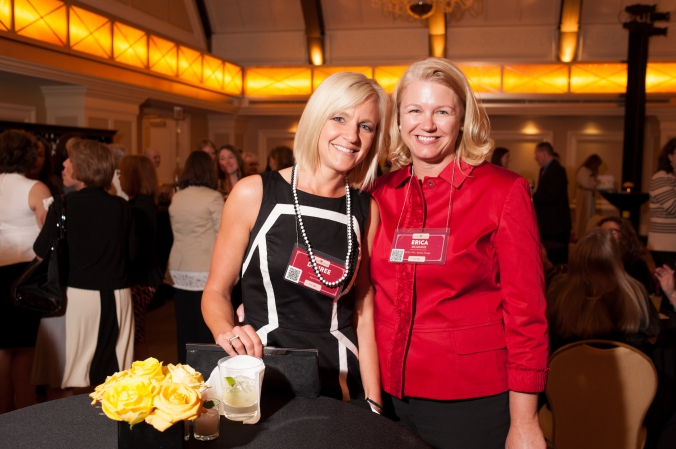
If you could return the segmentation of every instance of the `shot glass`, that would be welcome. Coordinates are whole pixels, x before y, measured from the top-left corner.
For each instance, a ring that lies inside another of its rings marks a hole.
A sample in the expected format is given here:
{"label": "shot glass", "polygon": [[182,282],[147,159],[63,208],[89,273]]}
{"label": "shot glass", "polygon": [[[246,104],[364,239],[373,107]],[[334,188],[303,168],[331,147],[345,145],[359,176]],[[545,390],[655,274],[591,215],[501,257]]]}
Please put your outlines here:
{"label": "shot glass", "polygon": [[219,437],[220,414],[218,408],[207,409],[207,410],[193,421],[193,430],[195,439],[201,441],[209,441]]}

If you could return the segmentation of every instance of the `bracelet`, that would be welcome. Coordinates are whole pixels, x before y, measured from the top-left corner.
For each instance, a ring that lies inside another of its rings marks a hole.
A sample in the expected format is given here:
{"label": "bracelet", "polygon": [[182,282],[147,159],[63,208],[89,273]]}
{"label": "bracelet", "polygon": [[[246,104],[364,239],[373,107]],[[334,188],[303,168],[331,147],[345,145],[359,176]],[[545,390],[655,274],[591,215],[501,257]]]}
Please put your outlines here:
{"label": "bracelet", "polygon": [[366,402],[374,406],[382,413],[384,410],[382,406],[373,400],[369,398],[365,398]]}

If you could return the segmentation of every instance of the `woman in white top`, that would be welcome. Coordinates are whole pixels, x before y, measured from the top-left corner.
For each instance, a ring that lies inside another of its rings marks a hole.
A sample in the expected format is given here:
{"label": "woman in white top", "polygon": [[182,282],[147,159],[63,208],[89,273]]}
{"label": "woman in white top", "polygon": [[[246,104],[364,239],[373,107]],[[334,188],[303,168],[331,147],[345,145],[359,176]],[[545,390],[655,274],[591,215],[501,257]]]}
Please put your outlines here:
{"label": "woman in white top", "polygon": [[33,169],[37,158],[37,140],[31,135],[23,131],[5,131],[0,136],[0,414],[35,404],[35,388],[30,382],[34,349],[40,315],[15,307],[11,300],[11,285],[35,257],[33,250],[33,244],[44,222],[51,194],[48,188],[41,182],[27,179],[25,175]]}
{"label": "woman in white top", "polygon": [[176,289],[174,300],[176,311],[177,332],[179,363],[186,363],[186,342],[207,343],[214,343],[213,337],[202,317],[201,308],[201,298],[208,275],[212,254],[221,220],[221,214],[224,203],[223,196],[217,190],[217,179],[212,160],[206,152],[197,151],[190,154],[187,160],[180,183],[181,190],[173,196],[169,211],[174,240],[169,259],[168,268],[169,281]]}
{"label": "woman in white top", "polygon": [[575,212],[576,221],[574,230],[577,240],[581,239],[586,234],[587,222],[592,218],[595,213],[595,193],[599,168],[602,162],[601,158],[596,154],[591,154],[583,163],[579,168],[576,175],[577,190]]}
{"label": "woman in white top", "polygon": [[660,267],[666,264],[673,268],[676,264],[676,177],[673,170],[676,165],[676,137],[667,142],[659,154],[657,171],[652,177],[650,185],[650,229],[648,237],[648,246],[656,266]]}

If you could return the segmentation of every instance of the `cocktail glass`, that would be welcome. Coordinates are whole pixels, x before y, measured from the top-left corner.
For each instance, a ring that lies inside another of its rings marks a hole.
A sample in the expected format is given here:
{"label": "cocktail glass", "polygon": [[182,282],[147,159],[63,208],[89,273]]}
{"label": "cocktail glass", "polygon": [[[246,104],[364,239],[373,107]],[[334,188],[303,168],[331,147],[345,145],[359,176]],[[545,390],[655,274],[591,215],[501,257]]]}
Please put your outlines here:
{"label": "cocktail glass", "polygon": [[233,421],[243,421],[247,423],[256,423],[260,417],[260,393],[265,366],[262,359],[246,355],[239,355],[220,359],[218,363],[221,385],[223,402],[221,404],[225,417]]}

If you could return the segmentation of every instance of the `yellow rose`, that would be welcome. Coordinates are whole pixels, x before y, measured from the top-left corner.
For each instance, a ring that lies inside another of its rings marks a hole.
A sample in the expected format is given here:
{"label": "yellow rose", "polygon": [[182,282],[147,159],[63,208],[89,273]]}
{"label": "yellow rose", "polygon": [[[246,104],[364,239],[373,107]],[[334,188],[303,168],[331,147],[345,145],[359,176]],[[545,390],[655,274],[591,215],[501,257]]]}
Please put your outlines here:
{"label": "yellow rose", "polygon": [[133,425],[142,421],[150,414],[153,408],[153,398],[156,388],[151,381],[146,379],[130,377],[126,377],[117,381],[114,385],[104,391],[101,402],[104,413],[110,418],[117,421],[126,421]]}
{"label": "yellow rose", "polygon": [[162,362],[160,362],[156,359],[151,357],[143,361],[137,361],[132,364],[132,368],[130,370],[131,374],[137,377],[145,378],[152,381],[160,382],[164,380],[165,376],[162,366]]}
{"label": "yellow rose", "polygon": [[195,371],[191,366],[179,364],[175,365],[169,363],[166,367],[167,372],[166,380],[170,382],[183,384],[193,388],[200,389],[204,387],[204,379],[201,373]]}
{"label": "yellow rose", "polygon": [[180,384],[168,382],[164,382],[159,385],[159,391],[154,400],[155,411],[145,418],[146,422],[160,431],[164,431],[174,423],[184,420],[193,420],[199,415],[203,408],[201,394],[196,389]]}
{"label": "yellow rose", "polygon": [[130,372],[127,370],[113,374],[112,376],[108,376],[103,384],[97,386],[93,392],[88,395],[93,398],[92,405],[101,400],[105,391],[117,384],[120,380],[131,376]]}

